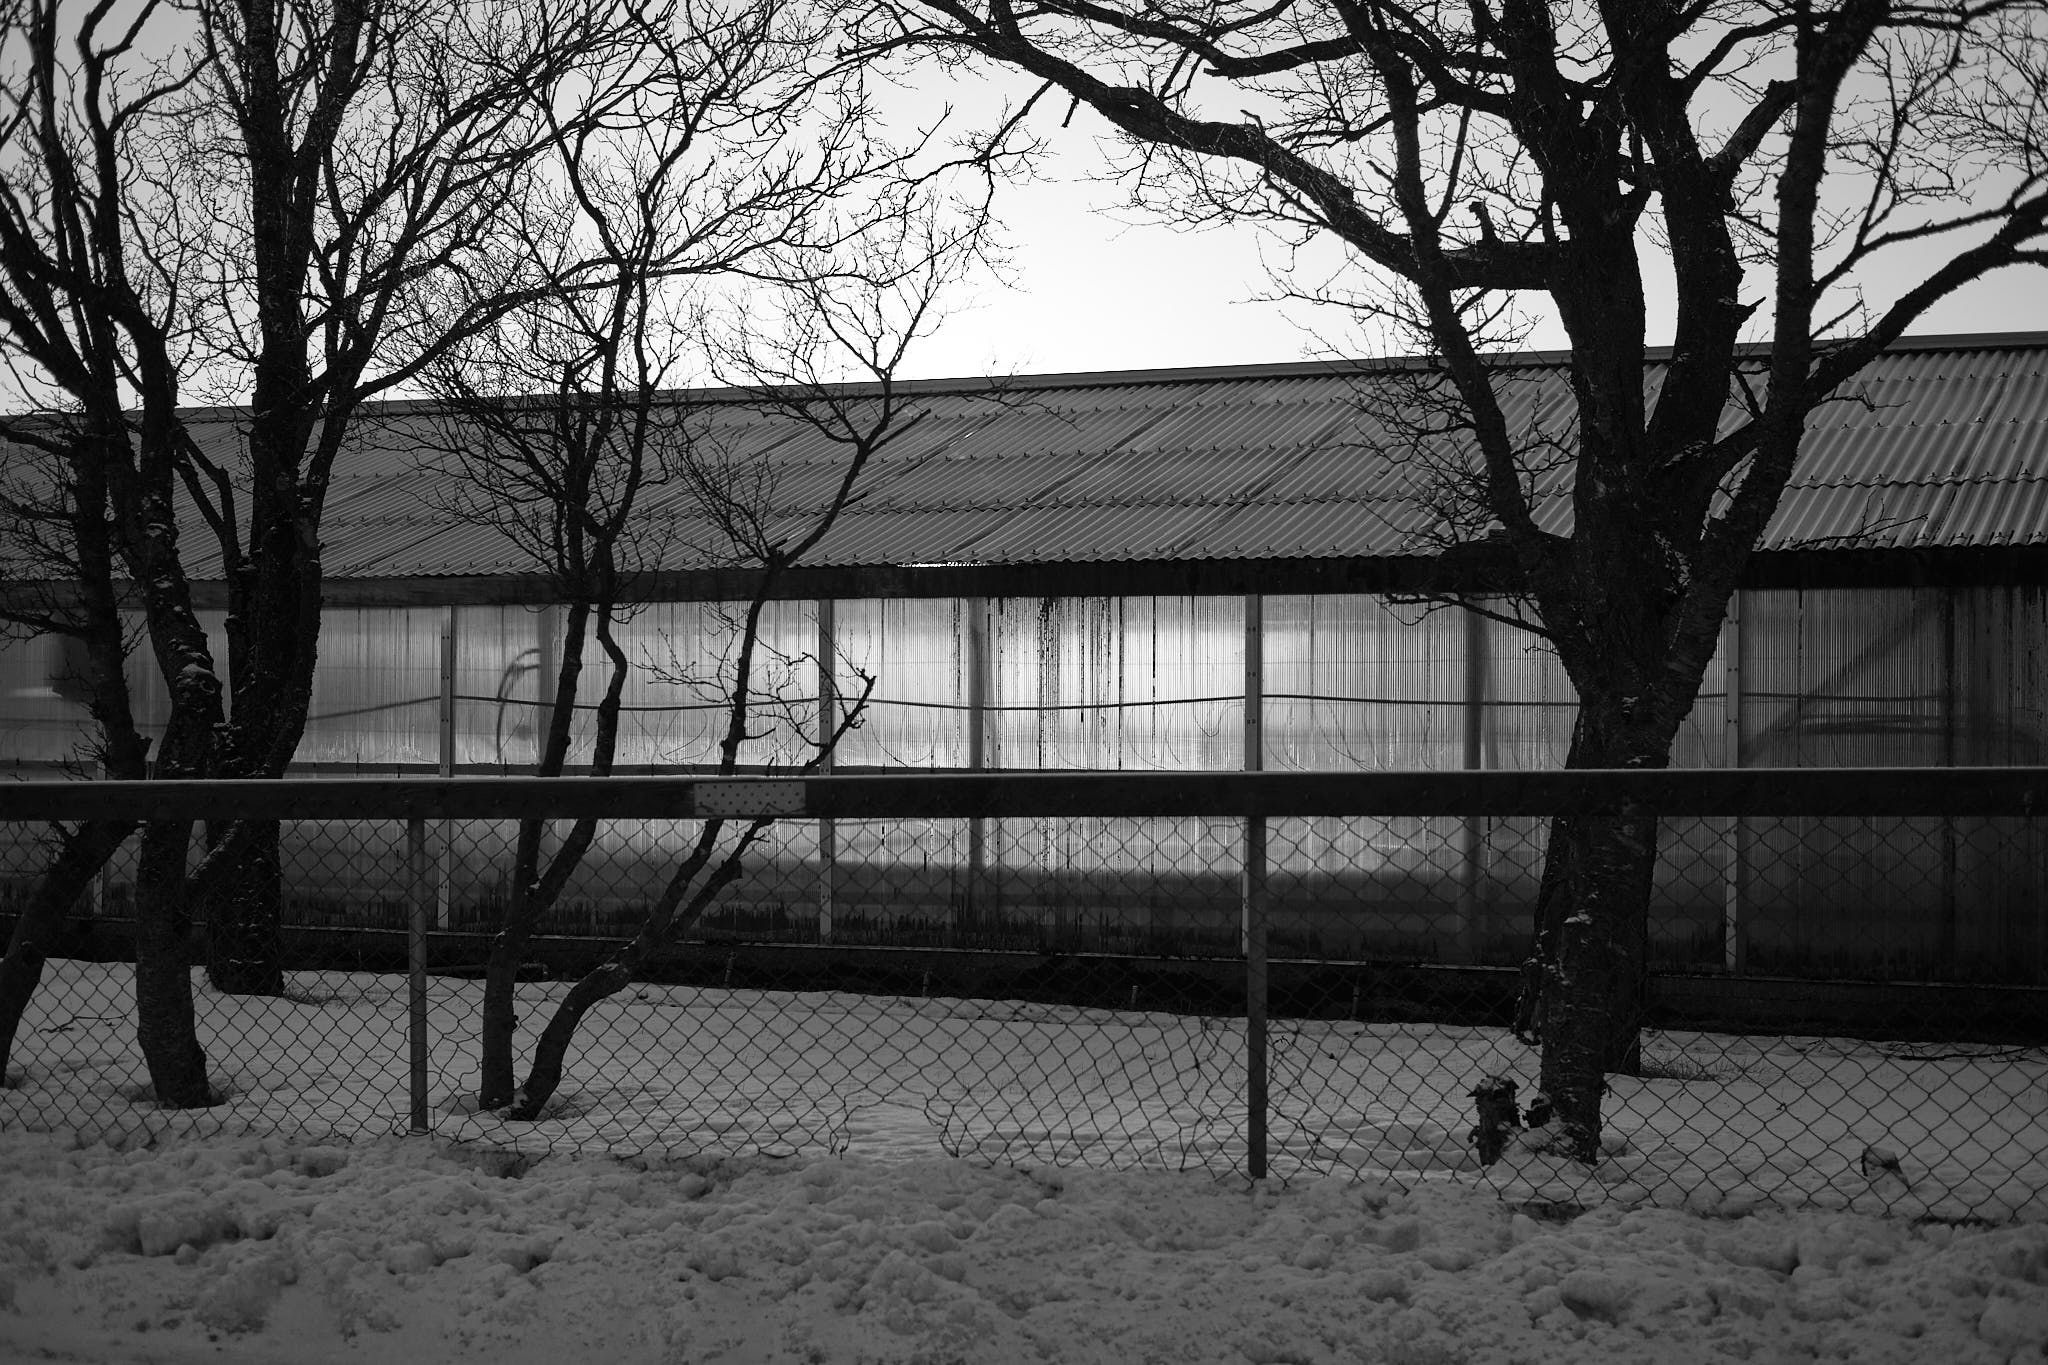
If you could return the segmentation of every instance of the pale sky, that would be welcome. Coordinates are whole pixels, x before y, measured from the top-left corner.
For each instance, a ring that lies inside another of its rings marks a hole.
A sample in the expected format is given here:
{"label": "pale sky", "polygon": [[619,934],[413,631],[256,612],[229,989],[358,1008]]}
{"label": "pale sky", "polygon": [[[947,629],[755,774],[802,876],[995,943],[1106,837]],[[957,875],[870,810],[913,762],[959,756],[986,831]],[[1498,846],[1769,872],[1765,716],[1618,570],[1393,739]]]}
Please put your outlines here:
{"label": "pale sky", "polygon": [[[1104,215],[1120,211],[1115,187],[1077,183],[1012,189],[1002,215],[1013,246],[1013,288],[986,283],[968,292],[969,303],[912,356],[908,371],[918,377],[1138,369],[1295,361],[1326,356],[1318,331],[1333,342],[1344,336],[1344,321],[1328,309],[1249,301],[1271,290],[1251,228],[1197,232],[1150,224],[1128,226]],[[1942,302],[1912,330],[1918,334],[2048,330],[2048,269],[2028,268],[1992,276]],[[1553,327],[1530,338],[1534,348],[1563,348],[1566,339]]]}
{"label": "pale sky", "polygon": [[[1063,107],[1040,125],[1057,152],[1058,180],[1004,189],[998,212],[1013,249],[1012,287],[989,282],[965,292],[963,306],[911,356],[906,372],[921,377],[1000,373],[1024,374],[1283,362],[1326,357],[1335,342],[1349,355],[1365,350],[1343,318],[1327,308],[1253,301],[1271,292],[1257,229],[1248,226],[1200,232],[1138,220],[1116,185],[1089,179],[1107,166],[1097,141],[1106,126],[1082,109],[1065,130],[1057,127]],[[1947,299],[1911,330],[1917,334],[2048,330],[2048,268],[2023,268],[1996,274]],[[1530,337],[1532,348],[1563,349],[1564,333],[1552,324]]]}
{"label": "pale sky", "polygon": [[[1197,232],[1143,220],[1126,206],[1122,187],[1094,179],[1107,168],[1102,142],[1108,125],[1083,107],[1062,127],[1063,105],[1051,101],[1035,124],[1054,150],[1043,182],[1005,187],[997,206],[1013,260],[1008,284],[986,279],[956,294],[946,326],[912,351],[903,372],[908,377],[1043,373],[1253,364],[1373,353],[1334,310],[1259,301],[1272,287],[1261,260],[1262,236],[1250,225]],[[2048,330],[2048,268],[1995,275],[1941,304],[1914,329],[1918,334]],[[983,74],[947,81],[928,69],[918,69],[915,88],[884,95],[893,134],[907,135],[951,102],[963,122],[985,116],[999,105],[1003,88]],[[1531,348],[1562,349],[1566,338],[1553,324],[1530,336]]]}

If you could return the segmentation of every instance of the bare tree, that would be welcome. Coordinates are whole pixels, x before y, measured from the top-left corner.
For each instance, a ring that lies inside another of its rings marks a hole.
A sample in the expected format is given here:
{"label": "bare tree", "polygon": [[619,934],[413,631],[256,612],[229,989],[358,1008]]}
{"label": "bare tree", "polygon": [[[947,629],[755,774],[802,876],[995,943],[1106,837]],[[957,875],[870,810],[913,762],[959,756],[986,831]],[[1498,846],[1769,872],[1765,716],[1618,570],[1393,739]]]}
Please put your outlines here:
{"label": "bare tree", "polygon": [[[8,614],[17,625],[80,635],[93,651],[93,709],[104,730],[106,752],[128,772],[144,755],[121,677],[120,580],[133,584],[170,697],[171,712],[153,758],[156,772],[170,777],[205,773],[221,711],[220,689],[177,550],[176,486],[190,444],[178,413],[182,299],[175,287],[178,253],[138,243],[133,206],[141,182],[138,131],[188,92],[196,73],[184,55],[142,62],[135,50],[164,20],[164,6],[147,2],[123,25],[99,7],[78,16],[50,3],[19,0],[0,9],[0,59],[8,72],[0,104],[0,345],[18,389],[50,411],[48,420],[9,421],[12,450],[42,452],[43,478],[10,459],[8,487],[43,564],[78,573],[76,597]],[[135,887],[137,1032],[159,1103],[184,1108],[213,1102],[195,1029],[185,941],[189,918],[184,875],[191,823],[169,818],[145,829]],[[67,843],[39,893],[45,898],[9,947],[9,1034],[40,973],[40,941],[74,898],[64,883],[92,875],[78,861],[118,844],[105,830]]]}
{"label": "bare tree", "polygon": [[[421,375],[438,402],[430,459],[467,476],[458,516],[500,528],[551,578],[566,608],[535,772],[558,776],[574,761],[604,775],[617,759],[622,695],[632,667],[616,629],[636,608],[633,581],[687,525],[700,533],[689,554],[756,573],[759,590],[736,627],[737,667],[718,686],[738,712],[727,771],[762,710],[759,617],[782,570],[828,529],[867,461],[905,422],[892,382],[904,348],[931,325],[938,291],[981,246],[985,212],[943,210],[930,190],[941,169],[920,164],[923,147],[891,148],[870,136],[872,114],[858,80],[818,78],[824,10],[763,4],[736,23],[691,25],[650,64],[636,108],[597,136],[563,144],[555,189],[500,226],[507,268],[548,276],[557,261],[594,253],[609,263],[605,288],[558,291],[445,353]],[[531,1116],[549,1098],[582,1011],[629,980],[649,950],[700,914],[710,898],[657,908],[638,946],[578,988],[546,1038],[526,1086],[515,1087],[514,985],[532,932],[580,867],[597,833],[596,821],[577,821],[550,846],[547,821],[521,821],[510,870],[510,892],[493,939],[482,1006],[479,1104]],[[723,361],[762,402],[815,425],[849,450],[844,480],[792,549],[786,526],[767,531],[771,500],[756,466],[728,461],[697,430],[695,401],[665,391]],[[746,283],[790,303],[791,327],[770,341],[709,319]],[[880,399],[855,401],[825,387],[815,369],[829,353],[883,387]],[[577,747],[579,709],[591,714],[588,747]],[[591,645],[601,653],[599,678],[586,680]],[[664,510],[657,520],[642,509],[658,489]],[[692,864],[701,870],[717,841],[715,830]]]}
{"label": "bare tree", "polygon": [[[135,721],[123,672],[129,640],[114,590],[116,556],[106,469],[86,433],[61,422],[2,428],[13,441],[0,479],[0,580],[10,587],[0,598],[0,632],[17,637],[49,636],[65,641],[72,674],[61,679],[63,694],[82,699],[95,726],[83,759],[110,778],[136,780],[146,776],[147,744]],[[8,1073],[16,1029],[37,986],[48,951],[95,876],[136,827],[130,820],[97,819],[50,827],[54,848],[14,926],[0,968],[0,1084]]]}
{"label": "bare tree", "polygon": [[[1115,131],[1140,202],[1200,220],[1256,222],[1342,254],[1335,278],[1291,277],[1282,288],[1339,299],[1432,357],[1417,394],[1443,412],[1446,593],[1525,625],[1554,647],[1580,699],[1569,767],[1660,768],[1697,693],[1732,592],[1796,465],[1804,422],[1940,299],[1993,271],[2044,262],[2048,21],[2038,0],[1899,3],[1894,0],[1457,0],[1229,0],[1143,5],[1101,0],[884,0],[862,11],[852,60],[914,54],[1023,72],[1038,90],[1000,134],[1047,105],[1090,109]],[[1587,1162],[1597,1158],[1603,1071],[1630,1062],[1658,825],[1655,811],[1622,803],[1555,823],[1534,977],[1541,1006],[1542,1077],[1566,1149]],[[1570,339],[1568,422],[1539,430],[1493,357],[1536,310],[1552,311]],[[1569,530],[1539,525],[1534,473],[1561,454],[1571,462]],[[1671,295],[1670,357],[1655,388],[1645,384],[1655,288]],[[1744,350],[1745,337],[1768,342],[1761,362]]]}
{"label": "bare tree", "polygon": [[[925,254],[905,266],[854,265],[785,279],[795,303],[779,336],[728,331],[721,347],[725,362],[747,376],[750,405],[810,428],[842,452],[842,464],[821,497],[783,494],[771,469],[721,457],[714,443],[692,443],[677,469],[691,516],[724,543],[722,557],[752,569],[752,592],[736,613],[737,631],[720,680],[725,692],[724,719],[712,772],[725,776],[741,770],[743,746],[771,732],[762,715],[776,716],[806,756],[769,770],[797,774],[817,771],[862,718],[873,680],[862,676],[857,694],[838,697],[830,717],[810,736],[778,699],[771,674],[818,661],[777,653],[764,641],[763,618],[786,573],[823,541],[855,496],[870,462],[916,427],[924,411],[915,395],[902,393],[896,375],[911,345],[937,321],[936,304],[979,239],[979,218],[962,236],[924,237]],[[651,958],[700,920],[744,870],[746,857],[774,823],[772,816],[739,821],[708,817],[669,875],[633,938],[573,984],[541,1031],[529,1070],[506,1112],[514,1119],[538,1118],[557,1090],[578,1025],[590,1008],[633,982]],[[827,376],[843,374],[849,361],[868,382],[850,386]]]}
{"label": "bare tree", "polygon": [[[154,201],[158,236],[182,241],[194,216],[228,227],[205,234],[184,287],[203,309],[190,364],[203,381],[250,398],[234,463],[192,455],[187,488],[221,548],[227,587],[228,703],[213,771],[224,778],[281,776],[303,733],[315,664],[323,571],[318,530],[331,473],[346,451],[362,403],[407,382],[439,350],[535,292],[564,287],[568,263],[551,280],[500,280],[501,291],[434,318],[413,306],[436,279],[485,269],[491,222],[535,192],[535,166],[559,139],[577,136],[634,99],[639,46],[678,18],[676,7],[577,0],[441,0],[431,3],[205,0],[198,8],[207,61],[193,98],[161,143],[179,185]],[[269,994],[282,989],[277,824],[240,820],[208,829],[209,856],[197,874],[208,920],[209,975],[221,990]]]}
{"label": "bare tree", "polygon": [[[156,777],[266,777],[281,774],[303,730],[315,656],[322,585],[319,528],[329,478],[364,401],[409,379],[440,348],[529,295],[474,299],[466,312],[427,316],[412,301],[440,275],[471,268],[496,211],[529,191],[531,167],[554,140],[597,122],[634,94],[633,53],[673,12],[590,0],[322,4],[213,0],[188,8],[147,0],[130,10],[17,0],[0,9],[0,56],[10,73],[0,113],[0,347],[30,410],[21,432],[68,431],[71,469],[102,482],[111,554],[96,562],[82,547],[69,561],[82,573],[105,572],[92,593],[131,593],[172,706],[149,768]],[[207,856],[188,871],[192,821],[174,818],[145,825],[137,874],[138,1028],[160,1102],[192,1106],[212,1102],[192,1023],[187,934],[194,909],[206,914],[210,974],[222,989],[273,993],[282,987],[276,825],[252,820],[207,829]],[[225,563],[229,686],[224,689],[185,571],[178,527],[191,508]],[[236,450],[202,449],[189,437],[178,405],[193,395],[251,401]]]}
{"label": "bare tree", "polygon": [[[829,10],[801,3],[689,6],[671,35],[653,35],[645,50],[634,99],[583,136],[558,139],[559,155],[533,194],[495,225],[499,268],[515,279],[546,279],[557,287],[446,351],[419,372],[439,403],[429,443],[433,462],[465,474],[467,491],[453,511],[500,528],[551,578],[566,607],[535,771],[558,776],[574,761],[602,775],[618,755],[621,701],[631,668],[616,627],[634,611],[632,578],[655,561],[678,523],[710,529],[723,546],[691,545],[694,554],[762,571],[765,594],[782,567],[768,544],[737,533],[735,518],[762,513],[754,473],[722,465],[695,432],[689,401],[666,393],[712,364],[708,316],[739,285],[797,300],[799,322],[775,349],[746,345],[727,359],[781,358],[778,374],[811,398],[823,392],[783,372],[822,353],[821,326],[860,328],[864,349],[846,356],[877,378],[893,377],[900,348],[926,328],[937,288],[979,246],[985,215],[970,210],[945,229],[929,190],[942,168],[925,164],[924,146],[893,147],[880,141],[858,72],[825,74]],[[596,821],[578,821],[550,844],[549,821],[522,820],[485,977],[478,1100],[486,1108],[514,1106],[514,989],[530,936],[587,854]],[[836,407],[851,448],[847,489],[901,418],[893,401],[870,427]],[[758,607],[740,631],[742,716],[759,709],[752,652],[758,644]],[[491,276],[452,281],[442,310],[467,306],[470,290],[491,298],[509,292]],[[882,300],[919,289],[913,309],[886,318]],[[557,1074],[575,1019],[548,1045]],[[662,490],[665,512],[658,520],[642,513],[649,494]],[[600,284],[567,263],[601,259]],[[588,747],[577,747],[579,710],[591,716]],[[593,644],[600,675],[587,681]]]}
{"label": "bare tree", "polygon": [[[656,384],[681,353],[705,362],[703,331],[661,335],[641,280],[625,286],[635,298],[603,327],[575,333],[587,347],[567,357],[553,392],[485,399],[471,387],[477,371],[443,376],[453,397],[437,416],[436,460],[458,459],[482,485],[468,509],[523,542],[552,578],[567,607],[536,773],[554,777],[578,760],[597,776],[612,772],[618,750],[623,692],[633,666],[616,629],[638,606],[633,579],[656,564],[646,538],[689,527],[691,559],[751,571],[754,592],[733,614],[731,653],[708,681],[693,658],[676,665],[676,678],[723,695],[716,773],[739,771],[744,746],[777,730],[810,755],[785,768],[813,772],[862,716],[869,681],[838,710],[828,730],[812,738],[770,675],[802,672],[816,660],[777,652],[762,632],[781,577],[829,532],[872,458],[916,424],[919,408],[897,389],[895,375],[910,344],[936,321],[935,304],[972,244],[972,231],[940,241],[927,238],[922,258],[890,266],[840,266],[775,286],[798,299],[787,330],[772,340],[726,332],[718,348],[727,380],[736,361],[753,382],[711,400],[664,394]],[[654,903],[634,940],[574,986],[543,1034],[525,1083],[514,1088],[514,988],[531,934],[580,866],[598,831],[595,819],[578,820],[550,846],[544,819],[519,824],[509,898],[493,939],[481,1021],[480,1105],[534,1118],[553,1095],[578,1023],[589,1007],[632,981],[650,955],[696,922],[734,878],[770,821],[753,821],[732,835],[721,820],[708,821]],[[739,407],[812,428],[845,453],[822,502],[792,504],[770,470],[725,448],[695,420]],[[829,350],[870,377],[859,389],[824,378],[818,366]],[[582,701],[591,644],[603,657],[595,705]],[[576,712],[592,711],[587,747],[578,747]],[[656,490],[662,495],[658,525],[640,510]],[[544,353],[528,336],[524,361]]]}
{"label": "bare tree", "polygon": [[[564,628],[534,772],[558,776],[580,759],[597,776],[613,771],[629,661],[616,629],[633,610],[626,583],[646,559],[649,538],[659,541],[661,527],[638,514],[644,496],[666,482],[671,446],[684,438],[662,390],[678,385],[692,356],[677,280],[715,274],[759,253],[751,229],[786,231],[789,210],[811,200],[807,192],[787,192],[774,174],[707,184],[703,143],[732,139],[721,151],[774,153],[780,118],[796,118],[800,92],[780,82],[788,75],[760,28],[697,27],[680,43],[664,45],[629,118],[603,136],[561,144],[560,186],[540,192],[501,221],[498,237],[503,268],[556,278],[592,247],[609,261],[600,289],[561,288],[503,316],[492,326],[447,349],[421,371],[422,386],[439,401],[426,426],[424,464],[459,476],[447,510],[462,521],[497,528],[542,570],[565,605]],[[485,976],[478,1099],[486,1108],[510,1103],[514,1089],[514,989],[526,948],[539,919],[558,901],[598,832],[595,819],[578,820],[551,849],[540,817],[520,821],[509,875],[510,895],[497,926]],[[601,653],[593,731],[587,750],[576,753],[591,644]],[[766,147],[746,148],[734,124],[762,115]],[[495,293],[499,280],[453,281],[447,306],[461,307],[466,287]],[[809,176],[783,162],[787,190],[810,186]],[[694,71],[724,73],[698,84]]]}

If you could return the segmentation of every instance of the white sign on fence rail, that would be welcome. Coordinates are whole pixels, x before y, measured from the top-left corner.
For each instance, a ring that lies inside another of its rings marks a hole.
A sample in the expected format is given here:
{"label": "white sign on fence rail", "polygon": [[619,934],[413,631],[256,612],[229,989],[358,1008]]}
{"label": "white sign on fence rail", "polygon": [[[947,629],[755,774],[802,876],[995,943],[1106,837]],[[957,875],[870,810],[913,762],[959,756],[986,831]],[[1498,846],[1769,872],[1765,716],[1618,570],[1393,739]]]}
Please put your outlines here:
{"label": "white sign on fence rail", "polygon": [[715,781],[699,783],[693,789],[694,813],[700,817],[800,816],[806,811],[805,783],[800,780],[753,780],[749,781]]}

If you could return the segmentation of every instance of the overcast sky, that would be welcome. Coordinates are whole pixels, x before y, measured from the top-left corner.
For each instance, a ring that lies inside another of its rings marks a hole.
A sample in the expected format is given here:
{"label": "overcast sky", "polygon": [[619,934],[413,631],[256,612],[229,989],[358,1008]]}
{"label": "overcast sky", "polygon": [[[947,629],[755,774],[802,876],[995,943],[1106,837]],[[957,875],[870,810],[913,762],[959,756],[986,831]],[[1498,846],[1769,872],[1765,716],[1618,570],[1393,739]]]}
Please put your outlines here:
{"label": "overcast sky", "polygon": [[[1012,285],[985,283],[964,295],[967,302],[911,360],[908,372],[921,377],[997,373],[1040,373],[1284,362],[1364,351],[1344,319],[1327,309],[1256,301],[1273,289],[1261,262],[1259,234],[1251,227],[1196,232],[1138,220],[1117,185],[1086,179],[1107,165],[1096,142],[1104,125],[1082,110],[1064,130],[1047,118],[1042,129],[1053,142],[1062,179],[1006,189],[998,207],[1013,253]],[[1918,334],[2048,330],[2048,269],[2030,268],[1996,274],[1942,303],[1911,330]],[[1531,336],[1533,348],[1563,348],[1566,338],[1552,325]],[[1869,285],[1874,300],[1885,286],[1879,280]]]}

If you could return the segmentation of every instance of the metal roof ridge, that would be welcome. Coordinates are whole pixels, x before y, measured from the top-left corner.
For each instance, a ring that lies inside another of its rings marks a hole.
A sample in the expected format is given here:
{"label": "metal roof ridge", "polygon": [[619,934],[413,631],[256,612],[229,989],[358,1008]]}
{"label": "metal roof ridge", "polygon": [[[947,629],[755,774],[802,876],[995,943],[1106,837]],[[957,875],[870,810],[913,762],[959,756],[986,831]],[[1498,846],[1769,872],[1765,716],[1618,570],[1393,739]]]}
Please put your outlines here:
{"label": "metal roof ridge", "polygon": [[1849,478],[1802,479],[1796,470],[1785,487],[1823,489],[1869,487],[1905,488],[1959,485],[1995,484],[2002,486],[2048,482],[2048,471],[2017,470],[2009,474],[1985,474],[1972,472],[1904,477],[1883,477],[1859,474]]}
{"label": "metal roof ridge", "polygon": [[[1389,371],[1424,369],[1434,362],[1432,357],[1407,355],[1174,367],[1000,375],[969,375],[899,380],[890,387],[894,393],[907,396],[956,394],[1000,399],[1004,394],[1042,390],[1161,386],[1251,380],[1338,378]],[[1881,354],[1945,351],[2048,351],[2048,330],[2003,332],[1911,334],[1895,339]],[[702,387],[665,390],[659,397],[668,405],[744,406],[764,401],[763,392],[791,392],[740,387]],[[1501,352],[1483,358],[1499,368],[1549,368],[1569,363],[1570,349]],[[433,398],[367,400],[361,407],[369,416],[392,417],[435,411],[444,405]],[[180,415],[188,421],[229,420],[246,414],[247,407],[229,405],[180,409]],[[853,397],[880,393],[882,385],[870,381],[820,386],[830,393]],[[1674,347],[1661,344],[1644,349],[1647,363],[1661,363],[1670,360]],[[1769,342],[1740,343],[1738,354],[1754,357],[1770,353]],[[535,404],[550,401],[542,396],[522,396],[508,401]]]}

